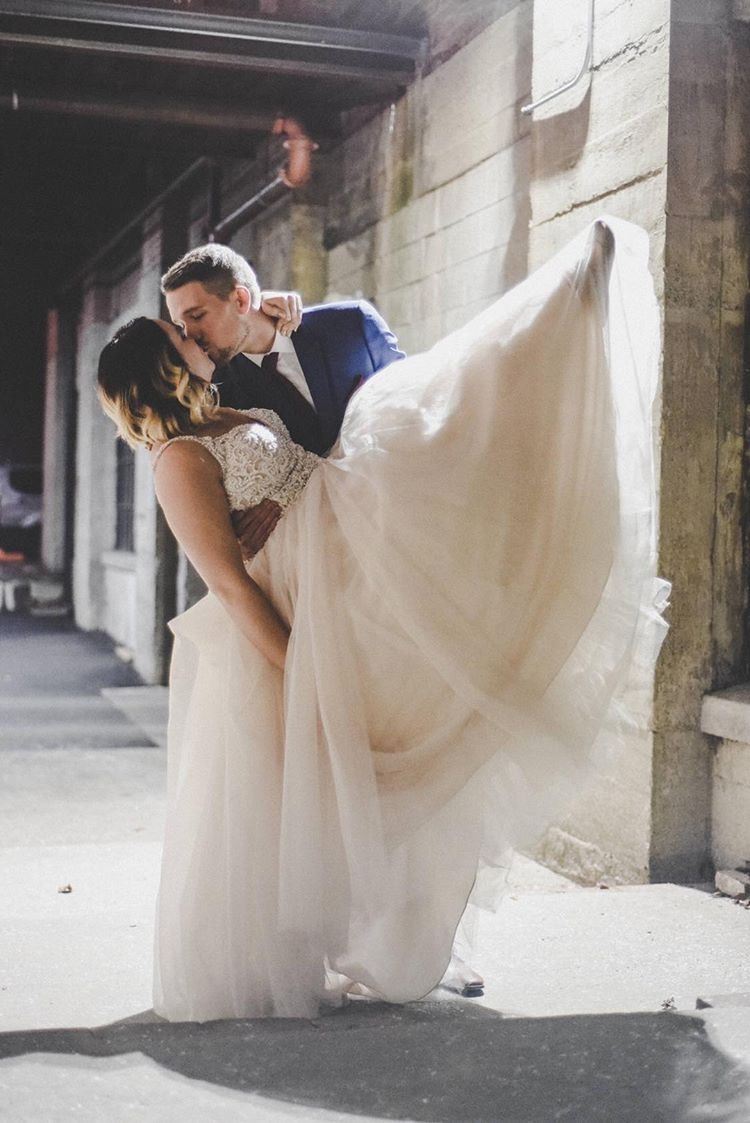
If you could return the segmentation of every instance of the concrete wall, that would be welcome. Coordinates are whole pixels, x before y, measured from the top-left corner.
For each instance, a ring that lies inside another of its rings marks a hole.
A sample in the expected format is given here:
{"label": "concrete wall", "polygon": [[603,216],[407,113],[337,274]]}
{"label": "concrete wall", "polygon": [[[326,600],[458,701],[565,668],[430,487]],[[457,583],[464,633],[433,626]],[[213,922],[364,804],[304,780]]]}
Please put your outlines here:
{"label": "concrete wall", "polygon": [[[550,831],[539,852],[548,863],[585,880],[697,879],[709,873],[711,816],[718,854],[728,853],[746,786],[736,748],[725,737],[720,748],[699,729],[703,693],[748,678],[744,632],[747,582],[743,467],[744,425],[743,346],[749,241],[750,46],[747,28],[731,21],[731,6],[721,0],[597,0],[593,72],[582,84],[528,117],[519,108],[575,74],[583,57],[587,5],[547,0],[496,0],[492,18],[456,23],[436,0],[429,7],[433,53],[422,75],[398,102],[382,111],[349,114],[346,139],[319,157],[316,180],[237,232],[232,244],[254,262],[265,287],[296,287],[307,301],[358,295],[375,301],[409,352],[423,349],[485,307],[603,211],[633,220],[649,230],[656,289],[664,299],[664,384],[656,415],[661,457],[661,572],[675,583],[671,633],[658,672],[654,728],[632,738],[616,772],[601,778],[576,809]],[[111,442],[88,383],[100,345],[130,309],[108,309],[102,289],[92,282],[85,295],[80,341],[76,610],[83,627],[102,627],[102,558],[113,542],[113,510],[97,511],[95,490],[114,486]],[[164,666],[164,611],[170,577],[166,533],[154,504],[147,464],[140,459],[137,474],[136,550],[131,583],[137,611],[133,641],[138,668],[151,681]],[[144,235],[144,257],[131,303],[141,311],[157,311],[159,269],[185,248],[159,236],[157,218]],[[226,168],[222,202],[225,215],[257,189],[276,165],[267,155]],[[181,558],[175,600],[183,608],[197,593],[189,568]],[[199,196],[185,224],[185,244],[201,241],[205,218]]]}
{"label": "concrete wall", "polygon": [[747,573],[743,544],[743,502],[744,394],[743,347],[747,287],[750,129],[748,76],[750,59],[747,28],[730,21],[727,4],[678,2],[673,3],[666,256],[661,565],[674,584],[672,628],[658,671],[652,807],[651,868],[656,878],[696,879],[709,873],[712,789],[712,744],[699,727],[704,692],[747,679],[745,628]]}
{"label": "concrete wall", "polygon": [[733,869],[750,860],[750,743],[721,740],[716,747],[712,770],[712,799],[711,814],[713,826],[711,852],[713,861],[717,869]]}
{"label": "concrete wall", "polygon": [[103,552],[100,557],[103,574],[102,602],[98,627],[116,641],[119,647],[134,653],[136,648],[136,625],[138,617],[138,606],[136,594],[136,553],[115,550]]}
{"label": "concrete wall", "polygon": [[[256,270],[262,287],[266,289],[293,289],[300,292],[307,306],[321,301],[326,294],[327,262],[324,243],[326,209],[325,198],[331,185],[326,159],[318,158],[318,173],[310,185],[288,194],[262,212],[259,218],[244,224],[230,239],[232,247],[247,258]],[[286,153],[277,139],[267,145],[254,161],[235,161],[223,168],[222,176],[221,203],[222,217],[230,214],[252,197],[273,178],[275,171],[286,159]],[[196,229],[191,234],[191,244],[197,244],[200,238]]]}
{"label": "concrete wall", "polygon": [[[651,236],[652,270],[660,290],[664,252],[667,163],[670,29],[670,0],[596,0],[592,78],[534,112],[531,136],[532,158],[530,267],[536,267],[601,213],[610,213],[643,225]],[[558,4],[555,0],[534,0],[534,34],[533,95],[536,100],[572,76],[584,58],[587,5]]]}
{"label": "concrete wall", "polygon": [[354,134],[332,156],[336,187],[330,194],[326,227],[329,296],[363,296],[375,301],[409,353],[422,349],[467,320],[526,274],[531,150],[529,121],[521,116],[520,107],[531,91],[532,3],[522,0],[410,89],[400,101]]}
{"label": "concrete wall", "polygon": [[[420,350],[465,322],[549,256],[603,211],[637,221],[651,233],[657,287],[663,290],[670,40],[669,0],[598,0],[593,75],[566,95],[526,118],[519,107],[572,77],[584,56],[587,5],[561,5],[558,0],[521,1],[412,87],[404,98],[347,139],[336,153],[327,222],[329,296],[366,296],[380,308],[408,351]],[[616,773],[599,782],[583,803],[546,838],[540,853],[549,864],[589,881],[606,876],[632,881],[648,878],[652,757],[651,736],[633,737]]]}
{"label": "concrete wall", "polygon": [[[651,265],[658,293],[663,290],[667,177],[670,22],[669,0],[600,0],[596,7],[594,70],[590,83],[535,111],[531,135],[533,173],[531,191],[530,267],[542,263],[600,213],[617,215],[645,227],[651,238]],[[651,798],[653,745],[649,731],[630,735],[615,769],[599,777],[567,819],[549,832],[538,853],[550,865],[590,883],[602,877],[623,881],[647,880],[650,872]],[[555,4],[553,0],[536,0],[535,11],[533,92],[535,99],[569,78],[584,56],[585,5],[581,5],[575,33],[571,36],[571,6]]]}
{"label": "concrete wall", "polygon": [[[420,350],[462,324],[522,278],[603,209],[635,219],[653,234],[655,266],[661,287],[666,187],[669,24],[668,0],[599,0],[594,75],[564,99],[528,118],[520,106],[577,71],[585,48],[585,4],[579,14],[550,0],[504,0],[495,5],[494,19],[465,26],[431,5],[433,54],[423,75],[395,105],[366,119],[320,161],[315,184],[285,199],[234,235],[231,243],[253,261],[264,287],[298,287],[307,302],[340,296],[363,296],[376,302],[408,351]],[[630,746],[624,767],[549,836],[543,852],[549,862],[589,880],[605,874],[631,880],[647,877],[650,817],[651,742],[648,736]],[[275,162],[265,152],[253,163],[240,162],[223,170],[222,210],[229,213],[264,182]],[[178,604],[192,600],[189,569],[182,563]],[[149,543],[153,533],[145,493],[138,502]],[[203,219],[197,206],[188,241],[200,241]]]}
{"label": "concrete wall", "polygon": [[701,714],[701,729],[710,741],[712,752],[711,817],[712,830],[711,849],[713,861],[717,869],[733,869],[750,861],[750,683],[746,683],[708,695],[703,702]]}

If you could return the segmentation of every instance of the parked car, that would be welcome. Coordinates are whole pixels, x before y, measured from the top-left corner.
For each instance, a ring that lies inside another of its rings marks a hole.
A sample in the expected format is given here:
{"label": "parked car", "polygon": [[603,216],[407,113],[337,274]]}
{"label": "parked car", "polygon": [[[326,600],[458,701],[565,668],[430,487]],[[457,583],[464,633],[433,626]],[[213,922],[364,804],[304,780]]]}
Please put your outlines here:
{"label": "parked car", "polygon": [[10,554],[23,553],[26,558],[32,560],[38,559],[40,546],[42,511],[42,473],[39,465],[5,463],[0,465],[0,550]]}

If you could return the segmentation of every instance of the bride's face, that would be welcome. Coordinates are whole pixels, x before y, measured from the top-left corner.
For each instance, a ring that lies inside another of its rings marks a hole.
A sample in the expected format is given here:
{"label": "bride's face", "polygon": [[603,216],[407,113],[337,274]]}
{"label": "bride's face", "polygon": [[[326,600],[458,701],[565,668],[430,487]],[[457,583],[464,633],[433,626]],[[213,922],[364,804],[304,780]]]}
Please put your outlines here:
{"label": "bride's face", "polygon": [[185,363],[189,371],[194,375],[207,382],[211,382],[215,369],[215,364],[211,359],[193,339],[183,337],[177,328],[172,324],[166,321],[158,320],[159,324]]}

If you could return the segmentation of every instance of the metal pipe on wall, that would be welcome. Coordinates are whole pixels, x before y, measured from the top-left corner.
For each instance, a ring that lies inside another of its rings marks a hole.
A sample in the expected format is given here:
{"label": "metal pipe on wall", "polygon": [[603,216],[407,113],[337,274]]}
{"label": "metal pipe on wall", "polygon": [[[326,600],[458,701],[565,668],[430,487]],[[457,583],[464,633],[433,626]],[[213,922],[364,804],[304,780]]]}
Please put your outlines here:
{"label": "metal pipe on wall", "polygon": [[587,35],[587,44],[584,58],[580,68],[575,77],[554,90],[549,92],[533,102],[521,107],[521,114],[530,115],[536,109],[562,95],[569,90],[575,87],[585,74],[593,69],[593,46],[594,34],[595,0],[590,0]]}

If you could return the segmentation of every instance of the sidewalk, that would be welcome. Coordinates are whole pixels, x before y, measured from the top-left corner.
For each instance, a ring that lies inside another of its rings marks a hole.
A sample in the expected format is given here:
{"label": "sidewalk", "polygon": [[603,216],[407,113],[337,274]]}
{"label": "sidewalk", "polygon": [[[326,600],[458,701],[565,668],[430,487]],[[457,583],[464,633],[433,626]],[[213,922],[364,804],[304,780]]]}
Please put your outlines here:
{"label": "sidewalk", "polygon": [[273,1020],[174,1025],[161,1022],[149,1011],[153,915],[163,823],[165,691],[141,687],[100,638],[81,636],[64,623],[0,616],[0,883],[0,1118],[15,1123],[78,1120],[304,1120],[387,1119],[607,1123],[750,1119],[750,911],[703,888],[664,885],[582,889],[519,856],[500,912],[481,921],[476,964],[488,981],[484,1000],[464,1000],[438,990],[425,1001],[401,1009],[360,1001],[311,1023]]}

